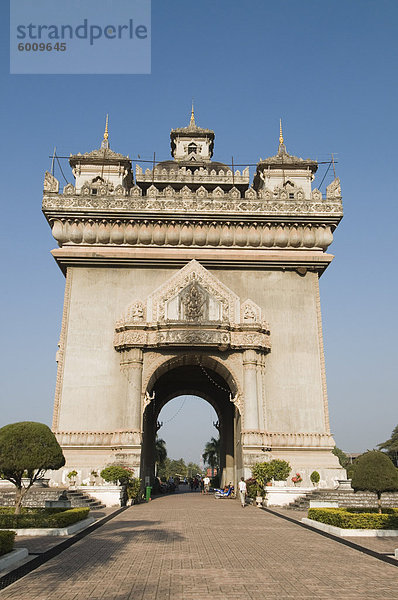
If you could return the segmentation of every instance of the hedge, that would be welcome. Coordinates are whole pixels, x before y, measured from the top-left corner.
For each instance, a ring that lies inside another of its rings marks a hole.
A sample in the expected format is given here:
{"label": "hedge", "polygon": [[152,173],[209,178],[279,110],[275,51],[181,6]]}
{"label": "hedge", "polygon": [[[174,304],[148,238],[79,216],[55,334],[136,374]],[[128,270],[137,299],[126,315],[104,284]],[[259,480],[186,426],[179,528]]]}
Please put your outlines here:
{"label": "hedge", "polygon": [[311,508],[308,512],[308,518],[330,525],[346,529],[398,529],[398,509],[394,509],[393,513],[387,512],[380,514],[372,512],[361,512],[361,509],[357,509],[355,513],[353,508],[349,510],[341,508]]}
{"label": "hedge", "polygon": [[68,510],[50,509],[38,509],[24,510],[21,514],[17,515],[1,509],[0,514],[0,528],[50,528],[65,527],[87,518],[90,508],[73,508]]}
{"label": "hedge", "polygon": [[1,556],[10,552],[13,550],[14,543],[14,539],[16,534],[14,531],[0,531],[0,556]]}

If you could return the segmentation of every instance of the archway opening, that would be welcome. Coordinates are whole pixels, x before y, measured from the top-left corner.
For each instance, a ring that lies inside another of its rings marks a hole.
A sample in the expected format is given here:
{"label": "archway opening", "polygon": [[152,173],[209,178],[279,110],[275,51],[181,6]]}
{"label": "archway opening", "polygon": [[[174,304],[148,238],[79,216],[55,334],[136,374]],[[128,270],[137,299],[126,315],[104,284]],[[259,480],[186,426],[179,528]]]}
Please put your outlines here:
{"label": "archway opening", "polygon": [[211,437],[218,437],[219,433],[217,428],[218,422],[218,415],[212,406],[199,396],[185,395],[175,397],[165,404],[161,410],[158,418],[160,426],[157,436],[165,440],[169,458],[175,459],[182,458],[188,462],[192,462],[201,466],[201,459],[205,445]]}
{"label": "archway opening", "polygon": [[204,360],[192,356],[176,364],[170,361],[160,367],[151,379],[148,393],[151,400],[146,407],[143,417],[143,440],[141,458],[141,476],[146,484],[153,482],[155,474],[155,441],[158,428],[161,421],[160,414],[163,408],[173,399],[183,396],[193,396],[201,398],[209,403],[213,408],[217,417],[218,427],[220,438],[220,479],[222,484],[231,482],[235,483],[242,467],[241,461],[240,432],[240,415],[233,401],[236,391],[234,380],[228,371],[218,363]]}

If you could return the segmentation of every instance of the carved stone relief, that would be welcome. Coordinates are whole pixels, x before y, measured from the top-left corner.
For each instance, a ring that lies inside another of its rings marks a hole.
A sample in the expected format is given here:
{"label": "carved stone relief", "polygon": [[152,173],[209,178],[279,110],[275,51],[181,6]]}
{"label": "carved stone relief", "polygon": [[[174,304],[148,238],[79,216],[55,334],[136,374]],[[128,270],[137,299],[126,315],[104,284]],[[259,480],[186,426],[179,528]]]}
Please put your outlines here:
{"label": "carved stone relief", "polygon": [[270,349],[269,329],[267,324],[262,321],[261,310],[252,300],[246,300],[241,307],[239,297],[223,284],[198,262],[193,259],[148,297],[146,304],[137,300],[128,307],[125,315],[116,323],[114,345],[116,350],[123,351],[133,346],[142,348],[176,346],[215,346],[221,349],[257,349],[267,353]]}
{"label": "carved stone relief", "polygon": [[59,182],[52,174],[47,171],[45,173],[44,179],[44,183],[43,188],[44,192],[49,192],[58,193],[59,191]]}

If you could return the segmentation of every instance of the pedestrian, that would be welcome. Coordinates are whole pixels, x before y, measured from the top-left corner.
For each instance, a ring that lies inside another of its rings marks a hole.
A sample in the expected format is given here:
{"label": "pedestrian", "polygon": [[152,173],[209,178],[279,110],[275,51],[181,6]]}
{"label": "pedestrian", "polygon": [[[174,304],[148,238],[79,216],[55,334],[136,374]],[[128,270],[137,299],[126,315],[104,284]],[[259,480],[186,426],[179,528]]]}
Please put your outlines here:
{"label": "pedestrian", "polygon": [[244,477],[241,477],[241,480],[238,485],[239,489],[239,493],[241,505],[244,509],[245,505],[245,501],[246,493],[247,489],[246,484],[244,480]]}
{"label": "pedestrian", "polygon": [[209,493],[210,485],[210,479],[207,474],[203,479],[204,487],[204,493],[207,494]]}

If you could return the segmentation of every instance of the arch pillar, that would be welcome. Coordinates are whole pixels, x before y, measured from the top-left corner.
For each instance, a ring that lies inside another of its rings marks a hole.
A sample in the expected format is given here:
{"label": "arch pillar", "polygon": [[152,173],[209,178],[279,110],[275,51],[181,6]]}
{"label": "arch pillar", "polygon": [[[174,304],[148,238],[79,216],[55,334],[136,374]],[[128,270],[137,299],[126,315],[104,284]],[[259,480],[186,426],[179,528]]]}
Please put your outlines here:
{"label": "arch pillar", "polygon": [[142,386],[143,352],[141,348],[133,347],[123,352],[121,359],[121,367],[127,378],[127,386],[125,406],[124,417],[124,425],[126,429],[142,430],[142,424],[141,391]]}
{"label": "arch pillar", "polygon": [[256,350],[244,350],[243,355],[244,381],[245,409],[245,429],[258,430],[259,428],[259,418],[258,395],[258,375],[257,370],[258,356]]}

